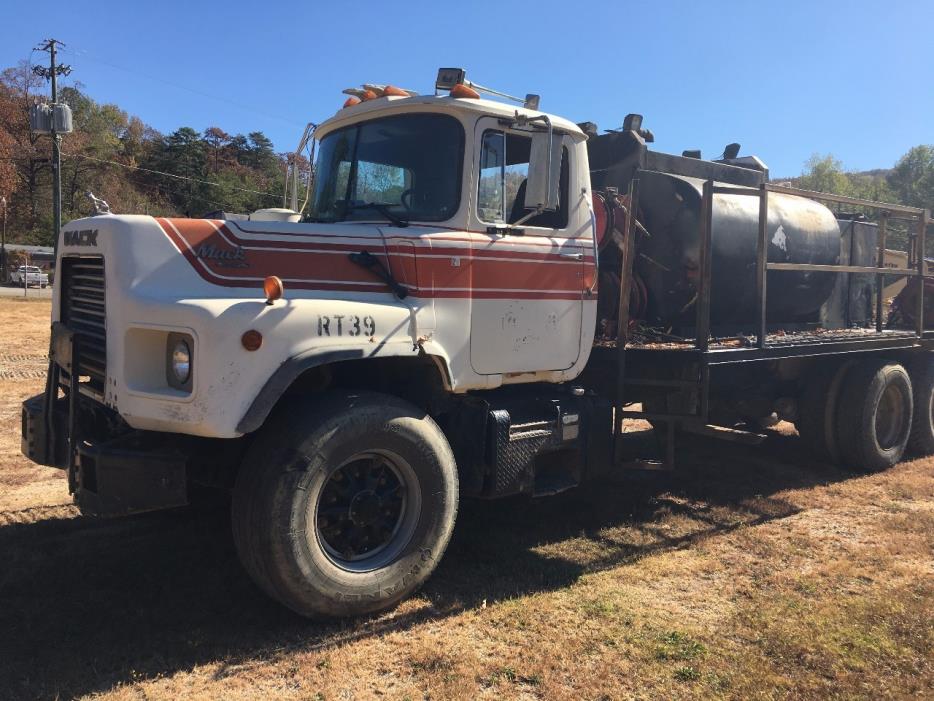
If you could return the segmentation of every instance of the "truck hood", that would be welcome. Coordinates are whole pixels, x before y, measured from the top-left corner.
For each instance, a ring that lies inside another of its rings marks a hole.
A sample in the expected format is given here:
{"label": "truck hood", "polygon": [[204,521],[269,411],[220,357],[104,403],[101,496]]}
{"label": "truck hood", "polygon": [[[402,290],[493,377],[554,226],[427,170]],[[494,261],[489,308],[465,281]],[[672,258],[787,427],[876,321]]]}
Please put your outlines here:
{"label": "truck hood", "polygon": [[179,299],[209,295],[213,297],[242,297],[247,290],[252,297],[262,290],[263,280],[270,275],[280,276],[287,288],[305,297],[304,292],[382,292],[386,286],[369,272],[349,261],[348,253],[364,251],[383,257],[387,252],[380,227],[369,224],[305,224],[170,218],[129,215],[103,215],[70,222],[64,229],[60,253],[64,255],[103,255],[112,262],[107,273],[121,288],[139,295],[176,295]]}
{"label": "truck hood", "polygon": [[[134,428],[219,437],[239,436],[238,423],[270,376],[287,360],[307,353],[352,351],[360,356],[413,355],[418,333],[417,321],[433,309],[413,296],[402,302],[374,272],[352,262],[348,254],[366,250],[388,265],[383,232],[378,224],[308,224],[155,218],[146,216],[103,215],[71,222],[63,230],[59,262],[62,284],[56,286],[52,320],[83,324],[66,316],[104,312],[106,373],[100,400],[114,409]],[[189,393],[166,384],[167,342],[180,335],[189,338],[193,349],[193,386]],[[72,277],[76,291],[90,267],[103,276],[104,298],[90,311],[68,290]],[[263,280],[273,274],[284,280],[285,297],[269,306],[264,299]],[[261,348],[250,351],[241,340],[247,330],[262,334]],[[79,259],[96,258],[93,266]],[[66,275],[66,268],[80,273]]]}

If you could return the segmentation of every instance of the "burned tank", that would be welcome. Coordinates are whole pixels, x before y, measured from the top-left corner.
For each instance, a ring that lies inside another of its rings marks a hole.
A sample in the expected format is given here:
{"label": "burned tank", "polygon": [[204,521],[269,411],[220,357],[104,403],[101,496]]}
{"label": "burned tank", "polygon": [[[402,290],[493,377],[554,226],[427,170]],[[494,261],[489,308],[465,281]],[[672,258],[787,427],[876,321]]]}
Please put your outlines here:
{"label": "burned tank", "polygon": [[[640,174],[640,212],[643,224],[650,235],[642,238],[634,268],[649,292],[644,316],[647,322],[676,327],[692,326],[695,318],[694,302],[699,271],[703,180],[649,171]],[[755,281],[759,207],[759,197],[716,193],[713,198],[711,248],[711,328],[751,331],[755,317]],[[806,198],[770,193],[768,215],[768,262],[834,265],[840,261],[840,229],[834,216],[826,207]],[[771,324],[794,325],[818,321],[820,309],[832,293],[835,281],[833,272],[768,271],[767,321]]]}
{"label": "burned tank", "polygon": [[[703,181],[710,179],[733,188],[748,187],[751,196],[736,194],[713,195],[711,249],[711,330],[715,335],[752,332],[756,315],[756,284],[755,279],[759,210],[757,187],[768,179],[767,169],[756,158],[727,158],[717,161],[652,152],[645,147],[645,132],[637,128],[592,137],[588,143],[594,189],[628,192],[633,179],[638,177],[638,221],[642,226],[633,233],[636,237],[631,315],[650,326],[669,328],[675,333],[689,336],[695,323],[700,247]],[[770,192],[768,214],[768,262],[838,265],[841,251],[841,231],[832,211],[810,199]],[[798,328],[821,321],[821,308],[831,296],[836,281],[834,273],[807,271],[768,271],[767,322],[771,328]],[[611,248],[620,237],[602,236],[604,258],[611,266],[617,258]],[[609,215],[618,230],[622,217]]]}

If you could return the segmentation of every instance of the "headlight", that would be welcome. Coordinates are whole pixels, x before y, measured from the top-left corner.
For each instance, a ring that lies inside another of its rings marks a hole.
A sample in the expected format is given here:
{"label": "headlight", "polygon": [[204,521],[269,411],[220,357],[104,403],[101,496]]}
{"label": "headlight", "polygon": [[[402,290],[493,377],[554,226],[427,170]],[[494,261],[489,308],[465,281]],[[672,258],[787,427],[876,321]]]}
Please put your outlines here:
{"label": "headlight", "polygon": [[172,388],[190,393],[192,389],[193,367],[193,352],[194,344],[192,336],[182,333],[172,332],[166,337],[165,356],[165,374],[168,385]]}
{"label": "headlight", "polygon": [[176,342],[172,350],[171,357],[171,368],[174,375],[179,384],[183,385],[187,383],[191,373],[191,352],[188,343],[183,340]]}

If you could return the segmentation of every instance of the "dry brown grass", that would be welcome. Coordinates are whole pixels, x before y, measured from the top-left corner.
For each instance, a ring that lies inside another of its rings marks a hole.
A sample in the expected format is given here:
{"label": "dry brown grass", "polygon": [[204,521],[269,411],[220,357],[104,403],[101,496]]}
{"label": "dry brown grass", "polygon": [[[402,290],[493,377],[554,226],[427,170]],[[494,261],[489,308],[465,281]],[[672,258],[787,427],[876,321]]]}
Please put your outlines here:
{"label": "dry brown grass", "polygon": [[23,399],[42,391],[47,363],[49,329],[50,301],[21,298],[0,298],[0,319],[3,323],[3,333],[0,337],[0,453],[0,524],[13,518],[10,513],[38,507],[71,503],[60,472],[37,466],[29,462],[20,454],[20,405]]}
{"label": "dry brown grass", "polygon": [[[82,518],[70,507],[62,473],[30,465],[19,453],[19,401],[41,389],[41,379],[0,380],[0,677],[0,697],[147,699],[201,698],[258,699],[524,699],[721,698],[749,699],[914,698],[934,696],[934,459],[906,463],[884,474],[859,477],[808,460],[787,428],[756,450],[697,441],[684,447],[681,475],[665,487],[639,484],[588,487],[550,500],[465,504],[449,551],[423,593],[391,613],[368,620],[316,625],[299,619],[266,600],[246,578],[235,559],[224,511],[161,513],[111,521]],[[49,303],[0,300],[0,317],[18,331],[0,338],[0,370],[15,370],[32,361],[6,358],[44,355]]]}

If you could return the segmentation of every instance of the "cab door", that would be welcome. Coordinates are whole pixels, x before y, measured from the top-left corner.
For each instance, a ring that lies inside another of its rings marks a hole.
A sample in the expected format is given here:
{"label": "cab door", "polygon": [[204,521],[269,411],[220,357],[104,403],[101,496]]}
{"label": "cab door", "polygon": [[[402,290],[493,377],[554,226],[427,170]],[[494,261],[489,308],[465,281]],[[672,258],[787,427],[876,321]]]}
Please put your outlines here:
{"label": "cab door", "polygon": [[494,118],[479,119],[475,134],[474,187],[470,217],[471,259],[471,312],[470,355],[472,368],[480,375],[565,370],[576,364],[581,348],[586,251],[572,229],[570,181],[573,167],[566,144],[563,150],[558,210],[523,220],[528,213],[524,208],[525,183],[528,173],[531,144],[530,133],[505,126]]}

